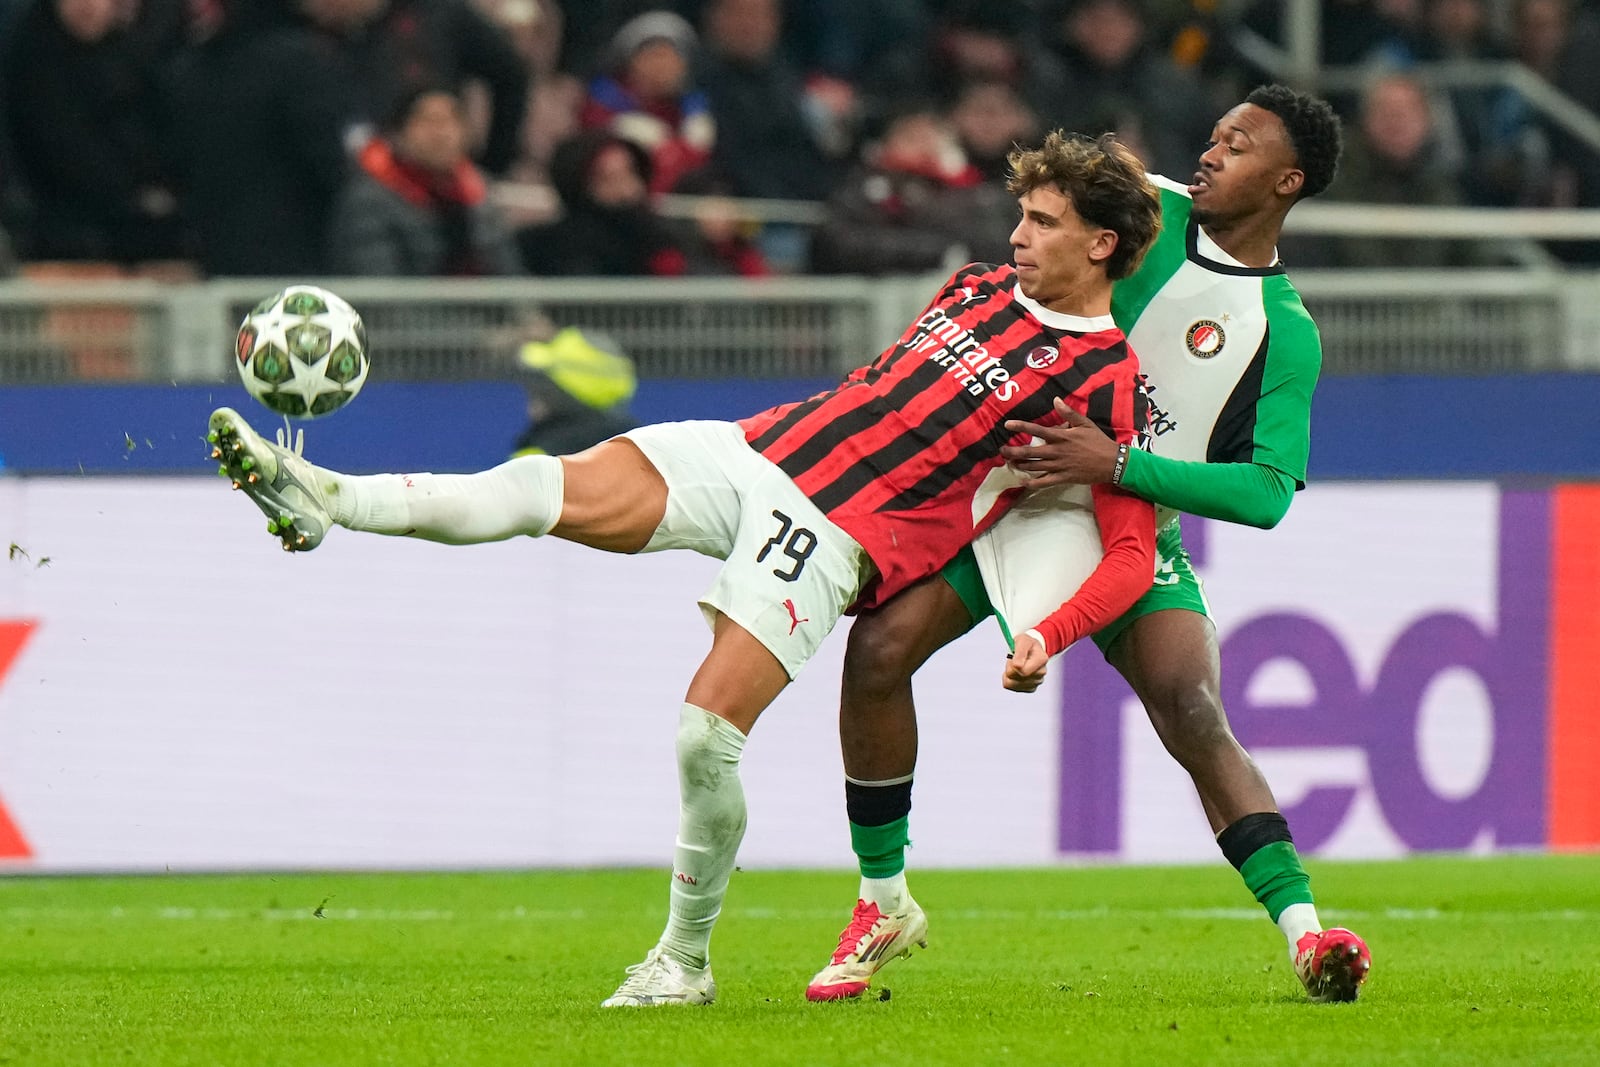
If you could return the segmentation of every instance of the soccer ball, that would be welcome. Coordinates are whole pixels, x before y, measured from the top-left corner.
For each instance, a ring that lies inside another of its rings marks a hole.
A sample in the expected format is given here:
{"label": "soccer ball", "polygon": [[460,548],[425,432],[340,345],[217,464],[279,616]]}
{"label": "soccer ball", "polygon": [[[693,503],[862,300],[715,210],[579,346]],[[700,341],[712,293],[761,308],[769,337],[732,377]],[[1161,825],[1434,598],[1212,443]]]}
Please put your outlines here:
{"label": "soccer ball", "polygon": [[327,290],[307,285],[294,285],[260,302],[245,318],[236,335],[237,367],[246,390],[258,401],[275,412],[294,418],[315,418],[337,411],[355,398],[370,371],[365,327],[352,305]]}

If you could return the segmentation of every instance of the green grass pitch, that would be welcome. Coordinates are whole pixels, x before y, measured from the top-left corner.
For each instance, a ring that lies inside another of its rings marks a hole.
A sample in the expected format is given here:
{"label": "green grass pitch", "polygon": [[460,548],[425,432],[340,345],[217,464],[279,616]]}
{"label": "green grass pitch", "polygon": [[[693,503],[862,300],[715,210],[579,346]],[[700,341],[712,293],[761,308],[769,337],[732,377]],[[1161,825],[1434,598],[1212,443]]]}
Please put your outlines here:
{"label": "green grass pitch", "polygon": [[721,996],[712,1008],[602,1011],[596,1007],[659,934],[668,893],[664,871],[11,878],[0,882],[0,1064],[638,1064],[717,1065],[820,1064],[1409,1063],[1600,1063],[1600,998],[1596,998],[1600,855],[1312,864],[1325,923],[1350,925],[1368,939],[1376,958],[1371,982],[1357,1005],[1305,1004],[1277,934],[1226,866],[1165,869],[1104,868],[989,872],[913,871],[912,886],[931,917],[931,947],[879,975],[889,998],[815,1006],[802,993],[846,919],[856,882],[848,872],[739,872],[713,947]]}

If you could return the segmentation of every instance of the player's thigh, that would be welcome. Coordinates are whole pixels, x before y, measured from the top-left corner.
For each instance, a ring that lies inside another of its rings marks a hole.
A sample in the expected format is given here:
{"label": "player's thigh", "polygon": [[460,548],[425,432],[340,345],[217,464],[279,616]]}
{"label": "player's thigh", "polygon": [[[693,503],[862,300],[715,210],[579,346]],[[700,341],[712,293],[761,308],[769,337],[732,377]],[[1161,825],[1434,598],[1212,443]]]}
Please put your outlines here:
{"label": "player's thigh", "polygon": [[642,426],[612,440],[630,443],[659,474],[665,487],[664,504],[656,526],[637,551],[651,552],[685,548],[718,559],[728,559],[741,523],[744,490],[765,475],[772,465],[748,447],[738,424],[718,421],[689,421]]}
{"label": "player's thigh", "polygon": [[713,622],[713,647],[692,680],[686,696],[687,702],[721,717],[748,735],[758,717],[790,681],[787,669],[757,637],[720,612]]}
{"label": "player's thigh", "polygon": [[635,444],[623,438],[614,438],[572,456],[559,457],[563,470],[563,499],[561,517],[551,532],[556,537],[608,551],[635,552],[645,547],[661,522],[667,506],[668,490],[663,476]]}
{"label": "player's thigh", "polygon": [[939,575],[952,589],[967,611],[969,629],[995,613],[971,544],[965,546],[940,570]]}
{"label": "player's thigh", "polygon": [[781,470],[747,448],[754,460],[753,477],[740,479],[740,515],[732,546],[710,590],[700,599],[701,606],[715,630],[717,614],[726,616],[752,635],[780,661],[791,679],[814,653],[874,572],[862,548],[819,510]]}
{"label": "player's thigh", "polygon": [[1106,652],[1109,663],[1122,674],[1160,728],[1164,723],[1191,716],[1220,716],[1220,660],[1214,624],[1206,615],[1187,607],[1172,606],[1141,614],[1125,627]]}
{"label": "player's thigh", "polygon": [[1206,628],[1210,628],[1210,611],[1203,585],[1183,545],[1180,525],[1174,521],[1159,529],[1156,546],[1156,571],[1151,585],[1127,611],[1091,636],[1108,660],[1115,662],[1113,651],[1129,628],[1143,618],[1163,612],[1182,611],[1202,616]]}
{"label": "player's thigh", "polygon": [[903,685],[936,651],[968,632],[976,622],[968,602],[942,572],[917,582],[883,604],[860,612],[850,628],[845,658],[843,683],[846,707],[852,706],[852,697]]}
{"label": "player's thigh", "polygon": [[1120,672],[1141,699],[1164,740],[1171,730],[1202,729],[1212,733],[1223,719],[1220,697],[1220,659],[1216,635],[1203,585],[1182,545],[1179,526],[1174,522],[1161,530],[1157,541],[1157,571],[1152,585],[1126,613],[1092,637],[1110,662]]}

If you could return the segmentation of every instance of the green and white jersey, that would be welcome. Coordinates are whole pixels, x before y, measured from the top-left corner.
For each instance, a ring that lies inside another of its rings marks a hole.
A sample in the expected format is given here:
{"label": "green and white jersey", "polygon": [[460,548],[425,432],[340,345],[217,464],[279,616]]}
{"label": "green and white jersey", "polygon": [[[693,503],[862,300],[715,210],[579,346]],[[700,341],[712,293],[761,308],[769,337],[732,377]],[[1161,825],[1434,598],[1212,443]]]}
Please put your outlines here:
{"label": "green and white jersey", "polygon": [[1192,203],[1183,185],[1151,174],[1162,199],[1162,230],[1135,274],[1114,284],[1113,314],[1138,358],[1150,397],[1150,429],[1143,445],[1154,455],[1189,461],[1261,463],[1288,474],[1303,489],[1309,448],[1310,400],[1321,366],[1321,337],[1280,263],[1260,269],[1244,266],[1217,246],[1191,218]]}

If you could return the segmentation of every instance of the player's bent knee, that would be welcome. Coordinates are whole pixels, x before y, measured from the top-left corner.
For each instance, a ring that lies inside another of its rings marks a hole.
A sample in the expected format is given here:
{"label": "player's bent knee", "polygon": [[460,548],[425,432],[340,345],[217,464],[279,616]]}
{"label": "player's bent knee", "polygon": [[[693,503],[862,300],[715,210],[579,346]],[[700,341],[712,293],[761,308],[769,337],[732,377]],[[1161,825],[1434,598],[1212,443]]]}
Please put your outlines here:
{"label": "player's bent knee", "polygon": [[725,718],[686,701],[681,714],[675,740],[675,749],[680,760],[702,765],[713,760],[726,759],[730,739],[742,745],[745,734]]}
{"label": "player's bent knee", "polygon": [[902,621],[873,612],[860,617],[850,629],[844,661],[844,683],[847,689],[867,696],[892,692],[909,684],[912,676],[920,665],[916,630]]}
{"label": "player's bent knee", "polygon": [[1202,686],[1157,694],[1147,705],[1147,711],[1158,735],[1169,752],[1182,763],[1216,750],[1237,745],[1218,697]]}

